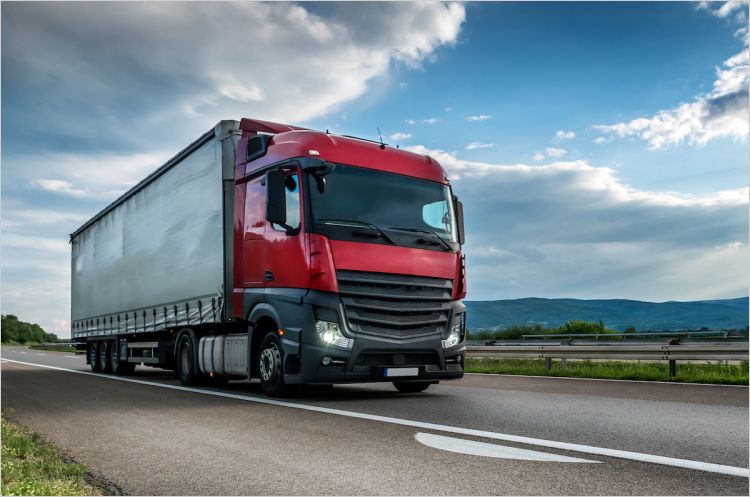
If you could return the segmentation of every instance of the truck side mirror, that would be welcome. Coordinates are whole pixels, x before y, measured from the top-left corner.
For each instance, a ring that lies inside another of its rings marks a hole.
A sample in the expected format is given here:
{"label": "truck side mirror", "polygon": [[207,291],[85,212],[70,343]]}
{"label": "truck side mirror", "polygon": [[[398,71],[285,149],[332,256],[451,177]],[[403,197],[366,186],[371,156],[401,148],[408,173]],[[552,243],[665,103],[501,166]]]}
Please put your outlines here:
{"label": "truck side mirror", "polygon": [[287,219],[286,206],[286,188],[285,184],[286,176],[284,171],[276,169],[266,173],[265,180],[267,192],[266,209],[266,219],[270,222],[281,226],[287,228],[286,223]]}
{"label": "truck side mirror", "polygon": [[463,211],[463,207],[462,202],[458,200],[458,198],[454,196],[454,200],[456,215],[456,220],[458,232],[458,241],[460,245],[463,245],[465,241],[464,222]]}

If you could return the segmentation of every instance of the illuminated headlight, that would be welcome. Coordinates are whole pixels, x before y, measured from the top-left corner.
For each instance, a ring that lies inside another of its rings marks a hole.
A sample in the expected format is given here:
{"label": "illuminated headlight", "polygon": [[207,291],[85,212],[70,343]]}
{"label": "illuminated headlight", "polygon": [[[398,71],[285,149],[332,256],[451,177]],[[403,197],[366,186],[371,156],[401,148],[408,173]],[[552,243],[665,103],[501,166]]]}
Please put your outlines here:
{"label": "illuminated headlight", "polygon": [[345,337],[341,333],[339,325],[336,323],[324,321],[316,321],[316,331],[321,339],[325,344],[338,346],[344,348],[350,348],[353,340]]}
{"label": "illuminated headlight", "polygon": [[459,344],[461,340],[461,324],[457,324],[452,327],[449,335],[447,339],[442,340],[442,345],[444,349],[450,348],[455,346]]}

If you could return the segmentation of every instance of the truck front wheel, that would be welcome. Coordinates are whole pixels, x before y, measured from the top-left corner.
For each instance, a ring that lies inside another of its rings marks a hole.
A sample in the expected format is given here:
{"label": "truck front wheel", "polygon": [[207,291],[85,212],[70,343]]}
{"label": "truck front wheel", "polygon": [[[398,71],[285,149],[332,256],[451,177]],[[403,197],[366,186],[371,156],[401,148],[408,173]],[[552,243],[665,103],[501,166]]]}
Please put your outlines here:
{"label": "truck front wheel", "polygon": [[98,345],[97,347],[98,342],[93,340],[89,340],[87,344],[87,350],[88,360],[92,372],[100,372],[99,358]]}
{"label": "truck front wheel", "polygon": [[398,382],[393,382],[394,387],[401,393],[416,393],[424,391],[430,386],[430,382],[400,382],[396,381]]}
{"label": "truck front wheel", "polygon": [[176,364],[177,374],[181,383],[186,386],[191,386],[197,384],[200,379],[195,367],[195,344],[190,335],[186,333],[182,335],[179,339],[177,350]]}
{"label": "truck front wheel", "polygon": [[283,396],[289,392],[289,386],[284,382],[283,365],[283,350],[279,339],[275,332],[269,332],[262,340],[258,357],[258,369],[262,388],[265,393],[270,396],[275,397]]}

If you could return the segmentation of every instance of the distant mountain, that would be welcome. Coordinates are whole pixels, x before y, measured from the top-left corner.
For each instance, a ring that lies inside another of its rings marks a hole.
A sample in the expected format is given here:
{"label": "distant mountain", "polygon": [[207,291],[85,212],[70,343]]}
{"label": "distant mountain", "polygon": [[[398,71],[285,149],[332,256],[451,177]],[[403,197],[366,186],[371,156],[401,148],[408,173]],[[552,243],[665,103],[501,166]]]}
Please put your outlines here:
{"label": "distant mountain", "polygon": [[571,320],[603,321],[607,328],[622,331],[631,326],[639,330],[678,330],[707,328],[712,329],[736,329],[748,327],[748,297],[731,299],[679,302],[674,301],[659,303],[620,299],[598,300],[527,298],[510,300],[482,301],[465,301],[468,310],[467,325],[471,330],[508,327],[512,325],[537,324],[547,327],[556,327]]}

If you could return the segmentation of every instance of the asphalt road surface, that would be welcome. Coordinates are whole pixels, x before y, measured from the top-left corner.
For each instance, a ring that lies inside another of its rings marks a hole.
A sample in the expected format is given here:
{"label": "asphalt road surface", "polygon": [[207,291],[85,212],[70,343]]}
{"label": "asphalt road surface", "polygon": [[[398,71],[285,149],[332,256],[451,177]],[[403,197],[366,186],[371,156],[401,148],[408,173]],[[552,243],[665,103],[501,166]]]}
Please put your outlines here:
{"label": "asphalt road surface", "polygon": [[333,390],[316,390],[282,401],[265,398],[257,382],[233,382],[222,388],[184,388],[167,371],[141,367],[130,377],[91,374],[82,356],[12,347],[2,347],[2,409],[12,409],[11,419],[30,427],[127,493],[144,495],[251,494],[512,495],[619,494],[675,495],[679,494],[748,495],[748,388],[738,387],[481,375],[468,375],[462,380],[434,385],[422,394],[398,394],[390,384],[336,386]]}

